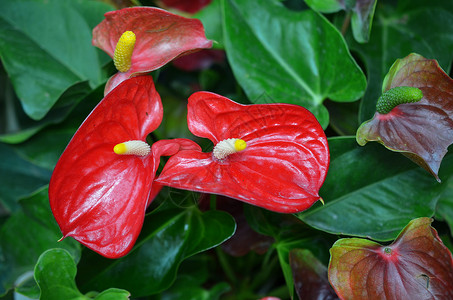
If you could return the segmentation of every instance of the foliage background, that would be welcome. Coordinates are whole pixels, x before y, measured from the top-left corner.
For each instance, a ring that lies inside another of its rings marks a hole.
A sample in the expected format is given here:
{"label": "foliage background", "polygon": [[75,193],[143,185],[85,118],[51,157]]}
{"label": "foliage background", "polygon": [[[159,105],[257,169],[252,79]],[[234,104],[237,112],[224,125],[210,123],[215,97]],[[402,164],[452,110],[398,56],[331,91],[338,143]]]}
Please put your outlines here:
{"label": "foliage background", "polygon": [[[377,1],[368,42],[366,24],[357,23],[358,11],[353,9],[318,13],[315,1],[216,0],[193,16],[201,19],[206,29],[207,37],[216,41],[214,47],[225,51],[226,59],[202,70],[186,72],[170,64],[153,73],[164,107],[164,123],[153,135],[154,139],[184,137],[193,138],[185,124],[186,100],[193,91],[206,90],[218,93],[242,103],[288,102],[304,106],[312,111],[326,130],[331,154],[331,166],[321,193],[326,205],[317,204],[305,212],[295,215],[282,215],[217,198],[217,210],[204,209],[215,204],[215,198],[166,188],[150,208],[139,241],[129,256],[116,260],[107,260],[82,247],[70,238],[57,242],[61,235],[48,206],[47,186],[53,168],[72,135],[94,106],[102,99],[104,83],[115,70],[109,57],[91,45],[91,31],[103,18],[104,12],[115,9],[114,3],[84,0],[2,0],[0,4],[0,152],[3,157],[0,161],[0,295],[3,300],[25,295],[32,298],[61,299],[62,294],[51,294],[55,286],[66,287],[60,291],[68,299],[121,299],[131,292],[133,298],[156,299],[213,299],[254,299],[272,294],[285,299],[294,294],[294,280],[288,254],[293,249],[308,249],[326,267],[329,260],[329,249],[338,238],[345,236],[365,237],[382,242],[392,241],[409,221],[418,217],[435,217],[434,225],[446,245],[450,245],[453,220],[453,157],[448,153],[440,167],[440,184],[428,173],[399,154],[390,152],[378,144],[357,145],[354,135],[360,123],[372,117],[384,77],[395,60],[414,52],[437,61],[450,76],[453,53],[453,2],[445,0]],[[359,38],[352,33],[365,27]],[[212,145],[199,140],[207,151]],[[142,1],[142,5],[157,5],[151,1]],[[236,231],[236,236],[223,244]]]}

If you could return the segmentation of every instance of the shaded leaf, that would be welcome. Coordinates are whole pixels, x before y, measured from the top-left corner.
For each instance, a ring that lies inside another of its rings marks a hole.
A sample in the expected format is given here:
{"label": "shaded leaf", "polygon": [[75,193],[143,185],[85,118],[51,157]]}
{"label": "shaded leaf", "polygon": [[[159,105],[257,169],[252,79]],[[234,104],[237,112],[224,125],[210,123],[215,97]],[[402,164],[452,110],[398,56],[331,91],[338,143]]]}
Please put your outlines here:
{"label": "shaded leaf", "polygon": [[[272,102],[285,102],[301,105],[312,111],[323,127],[327,127],[329,118],[326,108],[321,104],[326,98],[341,102],[347,102],[356,100],[362,96],[366,86],[366,81],[364,75],[351,56],[341,35],[325,18],[310,10],[299,12],[290,11],[277,1],[243,1],[223,0],[224,40],[228,58],[236,78],[244,89],[250,101],[255,103]],[[275,34],[278,29],[279,35]]]}
{"label": "shaded leaf", "polygon": [[77,262],[80,255],[80,245],[73,240],[57,241],[61,238],[61,234],[50,210],[47,194],[47,187],[27,198],[21,199],[20,203],[24,211],[19,211],[11,216],[0,229],[0,295],[4,294],[8,289],[12,288],[14,283],[18,277],[28,272],[33,270],[36,262],[41,253],[50,248],[61,247],[69,251]]}
{"label": "shaded leaf", "polygon": [[0,56],[27,115],[36,120],[42,119],[66,89],[78,82],[89,81],[92,87],[96,87],[106,79],[101,69],[105,60],[91,44],[91,33],[92,25],[102,20],[102,15],[112,7],[95,1],[22,0],[8,0],[0,2]]}
{"label": "shaded leaf", "polygon": [[443,244],[434,228],[429,225],[433,221],[428,218],[420,218],[411,221],[399,235],[397,239],[390,245],[384,246],[368,240],[354,238],[338,240],[331,249],[331,260],[329,266],[329,279],[337,294],[344,299],[451,299],[453,295],[453,262],[451,253]]}
{"label": "shaded leaf", "polygon": [[[43,253],[39,258],[35,268],[35,277],[41,291],[40,299],[53,300],[58,300],[65,299],[69,300],[74,299],[81,300],[85,299],[87,300],[92,298],[81,294],[75,283],[75,278],[77,271],[76,264],[70,254],[65,249],[50,249]],[[111,288],[94,297],[95,300],[114,300],[129,299],[129,291]]]}
{"label": "shaded leaf", "polygon": [[[367,237],[377,240],[384,241],[393,240],[401,229],[411,220],[418,217],[431,217],[434,212],[439,195],[446,186],[437,182],[426,172],[410,161],[401,158],[400,154],[388,151],[376,143],[371,143],[365,147],[359,147],[353,137],[331,138],[328,141],[331,154],[331,163],[328,175],[320,193],[325,202],[324,206],[317,206],[296,216],[311,226],[330,233]],[[444,161],[444,166],[441,173],[447,178],[453,174],[453,156],[447,155]]]}
{"label": "shaded leaf", "polygon": [[[113,286],[126,289],[135,297],[155,294],[169,287],[175,278],[180,263],[186,258],[220,244],[234,233],[235,227],[233,218],[225,212],[217,211],[210,211],[203,213],[193,207],[184,209],[168,209],[155,211],[148,216],[136,245],[126,257],[114,261],[103,259],[98,256],[92,255],[83,261],[80,278],[84,283],[84,288],[100,290]],[[142,281],[146,277],[146,284]]]}
{"label": "shaded leaf", "polygon": [[352,13],[351,20],[352,29],[354,37],[359,43],[364,43],[368,41],[372,25],[373,18],[377,0],[356,0],[352,1],[344,0],[306,0],[307,4],[312,8],[318,11],[325,13],[336,12],[342,9]]}
{"label": "shaded leaf", "polygon": [[8,159],[0,159],[0,202],[3,207],[10,212],[18,209],[18,199],[26,196],[40,188],[48,184],[51,175],[51,171],[35,165],[27,161],[19,155],[14,147],[0,143],[0,156]]}
{"label": "shaded leaf", "polygon": [[329,283],[327,276],[327,268],[320,262],[317,259],[309,250],[301,249],[292,249],[289,254],[289,260],[294,280],[296,292],[300,300],[309,300],[313,299],[324,300],[333,300],[338,298]]}
{"label": "shaded leaf", "polygon": [[445,71],[449,72],[452,59],[451,52],[453,45],[453,8],[449,1],[437,0],[422,3],[410,0],[397,2],[401,8],[396,8],[396,2],[388,2],[380,1],[374,20],[369,43],[357,45],[352,43],[351,48],[357,51],[363,60],[367,70],[368,83],[367,90],[361,102],[359,119],[361,123],[371,118],[376,110],[376,102],[382,91],[381,83],[389,69],[397,58],[404,57],[413,52],[418,53],[427,58],[436,59]]}
{"label": "shaded leaf", "polygon": [[412,54],[404,58],[397,60],[392,67],[384,80],[382,91],[401,86],[407,86],[419,88],[423,93],[423,97],[419,102],[400,104],[387,114],[375,113],[374,117],[360,126],[357,132],[357,141],[362,146],[369,141],[378,141],[390,150],[403,153],[429,172],[439,181],[438,172],[442,159],[447,152],[448,146],[453,143],[453,80],[443,71],[435,60],[428,60],[417,54]]}

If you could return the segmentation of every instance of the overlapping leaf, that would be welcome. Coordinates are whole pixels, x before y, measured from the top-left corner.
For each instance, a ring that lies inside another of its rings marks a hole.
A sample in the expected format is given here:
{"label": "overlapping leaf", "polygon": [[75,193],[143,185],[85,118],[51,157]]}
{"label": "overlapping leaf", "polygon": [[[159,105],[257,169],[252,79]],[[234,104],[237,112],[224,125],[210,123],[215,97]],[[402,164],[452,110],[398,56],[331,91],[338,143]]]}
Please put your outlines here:
{"label": "overlapping leaf", "polygon": [[102,15],[112,8],[102,3],[90,1],[63,1],[53,0],[49,1],[39,0],[6,0],[0,2],[0,56],[5,68],[10,76],[14,87],[27,115],[36,120],[43,118],[65,90],[76,83],[87,80],[93,88],[98,85],[106,78],[102,71],[102,66],[108,57],[103,55],[91,45],[91,28],[102,19]]}
{"label": "overlapping leaf", "polygon": [[371,241],[362,239],[341,239],[334,244],[331,250],[331,260],[329,266],[329,280],[342,299],[426,299],[451,299],[453,295],[453,262],[451,253],[443,244],[434,228],[429,225],[433,221],[428,218],[419,218],[410,222],[391,245],[383,246]]}
{"label": "overlapping leaf", "polygon": [[363,60],[367,71],[368,83],[367,90],[361,102],[359,122],[363,122],[371,118],[375,112],[376,102],[381,93],[381,83],[389,69],[397,58],[404,57],[413,52],[418,53],[427,58],[436,59],[444,70],[449,71],[452,59],[451,52],[453,45],[453,9],[451,2],[442,0],[424,1],[403,0],[396,2],[378,1],[378,6],[374,20],[369,42],[364,44],[352,44],[350,48],[357,51]]}
{"label": "overlapping leaf", "polygon": [[377,1],[375,0],[358,0],[354,1],[336,0],[306,0],[307,4],[312,8],[318,11],[326,13],[336,12],[342,9],[347,11],[348,13],[352,13],[351,21],[354,37],[358,42],[363,43],[368,41],[372,25],[372,22]]}
{"label": "overlapping leaf", "polygon": [[111,288],[98,294],[96,293],[89,293],[96,295],[93,297],[89,297],[82,294],[78,289],[75,282],[75,278],[77,271],[76,264],[70,254],[64,249],[57,248],[55,249],[51,249],[45,252],[39,257],[35,270],[35,277],[41,291],[40,299],[53,300],[69,299],[86,300],[92,299],[97,300],[128,300],[130,295],[127,291],[114,288]]}
{"label": "overlapping leaf", "polygon": [[2,226],[0,230],[0,295],[2,295],[11,288],[18,277],[33,270],[36,262],[41,253],[50,248],[60,247],[69,251],[77,262],[80,256],[80,245],[73,240],[66,240],[58,242],[61,237],[61,233],[56,223],[53,218],[49,205],[47,194],[47,188],[44,188],[27,198],[23,198],[20,202],[22,210],[15,213]]}
{"label": "overlapping leaf", "polygon": [[366,87],[365,76],[352,58],[341,35],[325,18],[310,10],[301,12],[290,11],[277,1],[242,1],[224,0],[222,9],[224,21],[224,39],[227,56],[237,80],[245,90],[250,101],[255,103],[272,102],[276,101],[302,105],[311,111],[317,118],[324,128],[328,125],[328,113],[322,102],[327,98],[336,101],[343,102],[354,101],[362,96]]}
{"label": "overlapping leaf", "polygon": [[[324,207],[320,205],[298,215],[302,220],[315,228],[335,234],[344,234],[363,237],[370,237],[375,240],[386,241],[393,240],[404,226],[412,219],[420,217],[432,217],[440,194],[446,186],[433,180],[432,176],[409,160],[402,158],[400,154],[389,151],[377,143],[371,143],[365,147],[358,146],[354,138],[350,137],[328,139],[331,152],[331,163],[326,180],[320,192],[325,202]],[[441,174],[446,179],[451,177],[453,168],[453,156],[447,155],[444,161]]]}
{"label": "overlapping leaf", "polygon": [[376,113],[372,119],[362,124],[357,132],[357,141],[362,146],[369,141],[378,141],[390,150],[400,152],[406,155],[424,168],[439,181],[438,173],[442,159],[447,152],[448,146],[453,143],[453,81],[439,66],[435,60],[429,60],[417,54],[411,54],[405,58],[397,60],[390,70],[384,81],[382,91],[384,92],[392,88],[400,86],[409,86],[419,88],[423,93],[423,98],[418,102],[399,105],[387,114]]}
{"label": "overlapping leaf", "polygon": [[[180,263],[186,258],[200,252],[220,244],[234,233],[235,225],[233,218],[225,212],[217,211],[209,211],[202,214],[197,208],[193,208],[156,210],[147,217],[139,239],[136,245],[128,255],[123,258],[114,261],[103,259],[97,255],[85,258],[81,267],[80,279],[83,283],[83,287],[88,290],[97,289],[105,289],[112,286],[129,290],[134,297],[155,294],[169,287],[173,281]],[[142,278],[146,278],[145,285]]]}
{"label": "overlapping leaf", "polygon": [[293,275],[296,292],[300,300],[306,300],[317,299],[321,300],[326,299],[333,300],[338,298],[328,281],[327,274],[327,269],[309,250],[303,249],[292,249],[289,254],[289,260]]}

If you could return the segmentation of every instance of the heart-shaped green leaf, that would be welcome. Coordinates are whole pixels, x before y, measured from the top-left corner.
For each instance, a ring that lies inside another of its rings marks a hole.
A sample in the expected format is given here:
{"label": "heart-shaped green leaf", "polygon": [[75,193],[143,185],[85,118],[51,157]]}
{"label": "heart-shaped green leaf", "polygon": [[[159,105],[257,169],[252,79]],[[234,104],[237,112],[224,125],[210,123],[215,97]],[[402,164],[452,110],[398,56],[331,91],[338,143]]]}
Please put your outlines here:
{"label": "heart-shaped green leaf", "polygon": [[[84,300],[93,299],[90,297],[84,296],[78,289],[75,283],[75,278],[77,271],[76,264],[70,254],[64,249],[57,248],[48,250],[42,254],[39,258],[35,268],[35,278],[41,291],[40,299],[53,300],[59,300],[64,299],[71,300]],[[119,289],[111,288],[93,297],[94,300],[125,300],[129,299],[129,292]]]}
{"label": "heart-shaped green leaf", "polygon": [[403,153],[429,172],[439,181],[438,173],[442,159],[447,152],[448,146],[453,143],[453,96],[453,80],[443,71],[435,60],[429,60],[417,54],[412,54],[396,61],[385,78],[382,90],[383,92],[396,87],[415,87],[422,91],[423,97],[419,102],[400,104],[387,114],[376,112],[372,119],[362,124],[357,131],[357,142],[363,146],[369,141],[378,141],[390,150]]}
{"label": "heart-shaped green leaf", "polygon": [[453,260],[450,252],[441,241],[435,229],[430,226],[432,220],[428,218],[419,218],[410,222],[391,245],[383,246],[372,241],[355,238],[338,240],[331,249],[331,260],[329,266],[329,280],[339,296],[343,299],[383,299],[451,299],[453,295]]}
{"label": "heart-shaped green leaf", "polygon": [[[103,289],[113,286],[126,289],[135,297],[154,294],[169,287],[175,278],[178,266],[185,258],[220,244],[234,233],[235,225],[233,218],[227,213],[219,211],[208,211],[202,214],[196,207],[181,209],[170,209],[158,210],[147,216],[140,237],[131,252],[123,258],[113,261],[104,259],[97,255],[93,255],[82,261],[84,265],[79,265],[81,274],[79,278],[84,282],[84,287],[88,289]],[[84,276],[85,272],[92,275]],[[142,281],[146,277],[146,282]]]}
{"label": "heart-shaped green leaf", "polygon": [[17,278],[22,275],[33,270],[36,262],[41,253],[50,248],[61,247],[69,251],[74,258],[78,261],[80,254],[80,245],[75,241],[70,239],[58,242],[61,237],[61,233],[52,215],[47,194],[47,187],[27,198],[21,199],[20,203],[23,210],[15,213],[3,224],[0,230],[0,296],[10,289]]}
{"label": "heart-shaped green leaf", "polygon": [[224,20],[224,40],[227,56],[237,80],[244,89],[250,101],[255,103],[272,102],[281,102],[297,104],[305,107],[313,113],[324,128],[328,126],[328,113],[322,102],[327,98],[336,101],[343,102],[354,101],[362,96],[366,86],[365,76],[352,58],[341,35],[324,17],[310,10],[299,12],[290,11],[278,1],[244,1],[224,0],[222,9]]}
{"label": "heart-shaped green leaf", "polygon": [[102,67],[108,57],[103,55],[91,45],[91,30],[95,24],[101,21],[105,12],[112,8],[107,5],[99,2],[89,1],[27,0],[5,0],[0,2],[0,57],[7,72],[11,78],[14,87],[27,115],[36,120],[42,119],[67,88],[78,82],[89,81],[92,87],[96,87],[106,79],[106,75],[102,73]]}
{"label": "heart-shaped green leaf", "polygon": [[[391,152],[376,143],[371,143],[365,147],[359,147],[353,137],[342,138],[332,138],[328,140],[331,156],[331,162],[328,175],[320,193],[325,202],[324,206],[318,205],[305,212],[298,214],[299,218],[315,228],[334,234],[343,234],[370,238],[381,241],[393,240],[401,229],[412,219],[420,217],[432,217],[440,194],[446,186],[438,183],[426,172],[410,161],[402,158],[398,153]],[[441,174],[447,178],[453,174],[453,156],[448,154],[444,160],[444,164]]]}

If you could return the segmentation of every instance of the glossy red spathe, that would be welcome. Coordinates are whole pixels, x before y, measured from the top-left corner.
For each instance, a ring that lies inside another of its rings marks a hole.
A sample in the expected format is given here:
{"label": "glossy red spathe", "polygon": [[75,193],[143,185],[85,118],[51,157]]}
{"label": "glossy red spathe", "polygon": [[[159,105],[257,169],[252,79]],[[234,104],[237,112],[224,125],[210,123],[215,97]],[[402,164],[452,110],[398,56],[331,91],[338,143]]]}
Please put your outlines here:
{"label": "glossy red spathe", "polygon": [[219,95],[206,92],[199,92],[190,96],[188,104],[188,125],[191,132],[198,136],[210,139],[215,145],[226,139],[235,138],[244,140],[247,144],[246,150],[231,154],[222,160],[216,159],[213,154],[199,151],[182,151],[170,158],[156,182],[178,188],[224,195],[277,212],[292,213],[303,211],[320,199],[318,192],[325,179],[329,163],[329,154],[327,140],[323,130],[314,116],[307,110],[299,106],[287,104],[241,105]]}
{"label": "glossy red spathe", "polygon": [[86,119],[75,134],[60,158],[53,172],[49,187],[49,196],[51,208],[64,237],[70,236],[95,251],[109,258],[115,258],[125,255],[132,247],[140,232],[143,222],[146,208],[160,189],[159,185],[152,185],[161,155],[171,155],[187,145],[191,149],[199,149],[191,142],[187,143],[182,139],[167,141],[160,141],[152,146],[150,154],[146,156],[126,155],[116,155],[113,150],[116,144],[131,140],[145,141],[147,135],[161,124],[163,112],[160,97],[156,91],[151,76],[138,76],[125,81],[105,97]]}
{"label": "glossy red spathe", "polygon": [[105,87],[105,95],[123,81],[131,77],[140,74],[144,74],[157,69],[174,59],[184,54],[206,48],[210,48],[213,44],[205,36],[203,25],[199,20],[182,17],[159,8],[147,7],[132,7],[106,13],[105,19],[93,29],[93,45],[103,50],[113,58],[116,45],[122,34],[127,31],[131,31],[135,34],[136,38],[135,46],[131,58],[131,68],[126,72],[119,72],[110,78]]}

